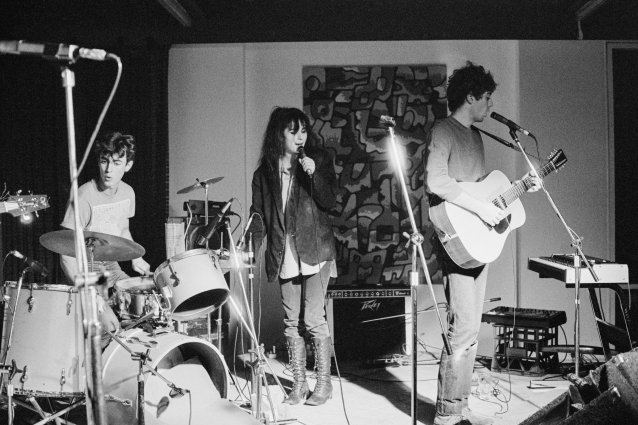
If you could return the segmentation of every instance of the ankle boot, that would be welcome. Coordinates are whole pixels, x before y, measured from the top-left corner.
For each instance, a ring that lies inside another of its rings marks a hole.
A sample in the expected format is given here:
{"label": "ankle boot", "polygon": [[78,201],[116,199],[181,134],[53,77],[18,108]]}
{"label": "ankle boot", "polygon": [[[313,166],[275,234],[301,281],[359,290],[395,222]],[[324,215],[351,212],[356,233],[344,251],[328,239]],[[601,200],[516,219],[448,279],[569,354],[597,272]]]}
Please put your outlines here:
{"label": "ankle boot", "polygon": [[293,378],[294,380],[292,390],[283,402],[292,405],[302,403],[308,395],[309,389],[306,379],[306,356],[305,341],[303,337],[290,337],[286,337],[290,366],[293,373]]}
{"label": "ankle boot", "polygon": [[331,341],[330,337],[322,337],[318,338],[312,338],[315,354],[315,359],[317,378],[317,382],[311,396],[306,401],[306,405],[323,405],[332,395],[332,387],[330,370],[331,366]]}

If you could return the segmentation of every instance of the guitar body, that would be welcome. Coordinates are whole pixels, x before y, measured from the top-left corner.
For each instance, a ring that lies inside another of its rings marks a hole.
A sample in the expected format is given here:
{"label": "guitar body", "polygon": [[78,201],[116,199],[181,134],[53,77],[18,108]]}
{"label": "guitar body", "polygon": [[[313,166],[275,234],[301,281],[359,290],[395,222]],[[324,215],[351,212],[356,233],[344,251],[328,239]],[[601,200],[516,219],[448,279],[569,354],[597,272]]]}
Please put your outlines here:
{"label": "guitar body", "polygon": [[[429,209],[430,219],[435,227],[437,235],[447,253],[456,264],[463,268],[473,268],[495,261],[501,253],[507,237],[511,231],[523,225],[526,218],[524,208],[518,198],[507,206],[508,216],[495,227],[490,227],[474,213],[449,202],[444,202]],[[459,183],[465,191],[480,199],[491,201],[512,186],[511,181],[501,172],[497,170],[490,172],[481,182],[463,182]]]}

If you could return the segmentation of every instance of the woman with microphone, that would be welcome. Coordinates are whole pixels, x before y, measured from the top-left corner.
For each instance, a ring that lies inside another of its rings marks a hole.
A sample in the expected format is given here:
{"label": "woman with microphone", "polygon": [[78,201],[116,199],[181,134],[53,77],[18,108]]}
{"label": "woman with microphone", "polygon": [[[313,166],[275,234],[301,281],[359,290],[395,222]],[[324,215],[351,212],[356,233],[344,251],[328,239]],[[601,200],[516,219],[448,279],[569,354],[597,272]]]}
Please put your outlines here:
{"label": "woman with microphone", "polygon": [[[272,111],[264,136],[259,165],[253,176],[251,213],[259,213],[263,219],[263,227],[257,226],[258,220],[253,221],[253,236],[258,246],[266,238],[265,266],[268,282],[279,282],[284,315],[285,335],[294,381],[293,387],[285,402],[289,404],[305,403],[311,405],[323,405],[332,395],[330,371],[331,357],[331,338],[325,315],[324,301],[330,277],[336,276],[334,235],[328,212],[335,204],[336,179],[332,157],[327,151],[317,148],[308,136],[310,129],[309,119],[300,109],[277,107]],[[314,348],[317,373],[317,383],[310,397],[306,376],[306,353],[304,336],[306,332],[311,337]]]}

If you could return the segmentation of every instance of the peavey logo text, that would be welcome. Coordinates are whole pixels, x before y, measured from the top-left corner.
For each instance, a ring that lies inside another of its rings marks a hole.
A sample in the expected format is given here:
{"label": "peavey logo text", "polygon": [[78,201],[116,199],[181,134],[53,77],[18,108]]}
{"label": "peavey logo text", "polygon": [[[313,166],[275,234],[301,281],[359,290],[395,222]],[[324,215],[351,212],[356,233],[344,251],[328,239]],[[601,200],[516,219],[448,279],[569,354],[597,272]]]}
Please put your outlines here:
{"label": "peavey logo text", "polygon": [[380,308],[381,304],[377,299],[371,299],[373,300],[364,301],[362,302],[361,311],[365,311],[368,310],[372,311],[376,311]]}

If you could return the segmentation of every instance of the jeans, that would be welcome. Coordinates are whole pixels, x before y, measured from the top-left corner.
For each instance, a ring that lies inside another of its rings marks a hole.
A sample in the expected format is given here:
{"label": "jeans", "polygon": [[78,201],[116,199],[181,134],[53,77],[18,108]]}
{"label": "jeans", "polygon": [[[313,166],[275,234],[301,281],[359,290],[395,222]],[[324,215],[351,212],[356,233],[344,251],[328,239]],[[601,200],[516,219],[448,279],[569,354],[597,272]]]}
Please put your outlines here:
{"label": "jeans", "polygon": [[[284,336],[289,337],[295,337],[302,336],[304,328],[313,337],[325,337],[330,336],[329,328],[325,316],[325,305],[324,301],[330,276],[330,266],[328,261],[317,274],[301,276],[285,280],[280,279],[281,296],[284,313]],[[300,316],[304,318],[300,324]]]}
{"label": "jeans", "polygon": [[438,425],[458,423],[462,418],[463,410],[467,408],[467,401],[470,394],[472,373],[477,350],[478,336],[482,316],[488,269],[487,265],[473,269],[462,269],[447,258],[443,259],[443,282],[448,305],[448,338],[453,351],[453,355],[448,355],[444,348],[442,352],[438,378],[438,388],[435,419],[434,424]]}

